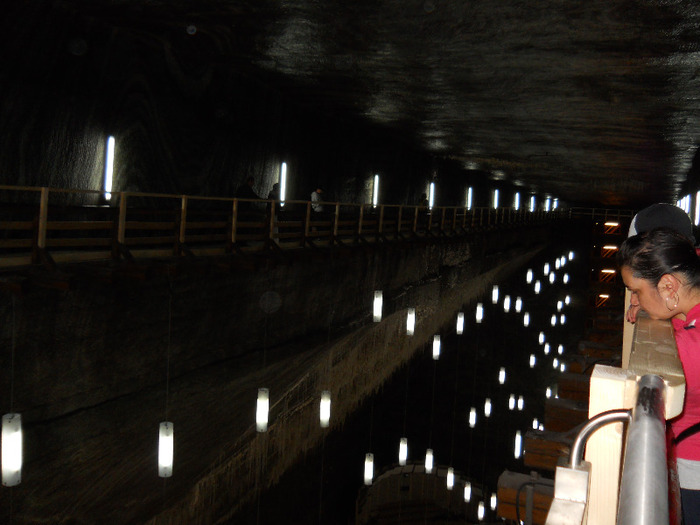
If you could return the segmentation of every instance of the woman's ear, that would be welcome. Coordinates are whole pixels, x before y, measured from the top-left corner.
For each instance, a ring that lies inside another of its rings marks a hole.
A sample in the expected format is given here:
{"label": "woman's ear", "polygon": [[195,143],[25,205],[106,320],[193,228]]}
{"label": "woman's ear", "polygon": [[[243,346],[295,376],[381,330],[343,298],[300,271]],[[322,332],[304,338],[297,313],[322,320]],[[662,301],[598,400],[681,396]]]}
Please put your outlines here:
{"label": "woman's ear", "polygon": [[657,286],[657,288],[662,297],[668,297],[676,293],[680,287],[681,283],[674,275],[670,274],[664,274],[661,278]]}

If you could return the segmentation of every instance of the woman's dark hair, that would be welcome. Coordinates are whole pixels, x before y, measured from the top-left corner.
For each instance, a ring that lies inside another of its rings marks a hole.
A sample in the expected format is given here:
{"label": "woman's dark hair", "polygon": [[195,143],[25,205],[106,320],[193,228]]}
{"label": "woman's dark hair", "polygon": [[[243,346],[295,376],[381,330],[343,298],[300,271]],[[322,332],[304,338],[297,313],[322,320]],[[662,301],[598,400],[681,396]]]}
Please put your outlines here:
{"label": "woman's dark hair", "polygon": [[665,228],[657,228],[628,238],[623,243],[617,255],[617,262],[620,267],[627,266],[635,277],[644,279],[656,286],[663,275],[668,274],[681,273],[685,278],[687,284],[694,288],[700,288],[700,260],[692,243],[688,238],[673,230]]}

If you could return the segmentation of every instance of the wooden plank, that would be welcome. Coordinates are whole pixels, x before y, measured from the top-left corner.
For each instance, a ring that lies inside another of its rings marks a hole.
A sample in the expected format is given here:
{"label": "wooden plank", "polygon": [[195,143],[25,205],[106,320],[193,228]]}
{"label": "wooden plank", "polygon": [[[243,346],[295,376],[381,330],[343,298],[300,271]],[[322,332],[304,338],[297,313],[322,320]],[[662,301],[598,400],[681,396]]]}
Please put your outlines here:
{"label": "wooden plank", "polygon": [[168,243],[173,244],[176,242],[176,237],[173,235],[169,236],[164,236],[142,237],[130,237],[126,239],[126,246],[135,245],[158,244],[164,244]]}
{"label": "wooden plank", "polygon": [[31,231],[34,225],[33,221],[0,221],[0,229],[9,230],[27,230]]}
{"label": "wooden plank", "polygon": [[101,230],[109,230],[113,229],[115,225],[113,221],[47,221],[47,230],[63,231],[86,230],[84,231]]}
{"label": "wooden plank", "polygon": [[32,239],[0,239],[0,248],[30,248],[34,245]]}
{"label": "wooden plank", "polygon": [[48,238],[46,241],[47,247],[108,247],[112,245],[112,238]]}
{"label": "wooden plank", "polygon": [[[498,478],[498,488],[497,492],[498,504],[497,511],[498,517],[516,521],[519,515],[520,520],[525,520],[526,514],[527,493],[526,488],[528,483],[533,483],[533,524],[544,524],[554,496],[554,489],[552,480],[534,478],[528,475],[506,471]],[[519,512],[516,511],[516,500]],[[522,487],[520,494],[517,490]]]}
{"label": "wooden plank", "polygon": [[524,464],[529,467],[546,470],[554,472],[561,458],[568,458],[570,454],[570,449],[573,442],[573,435],[569,432],[565,433],[548,431],[538,431],[533,430],[526,432],[524,440]]}
{"label": "wooden plank", "polygon": [[[622,423],[615,423],[604,426],[592,435],[587,442],[585,459],[592,464],[587,522],[592,525],[615,525],[620,481],[623,443],[622,439],[623,427]],[[636,391],[635,377],[623,369],[596,364],[591,379],[590,387],[589,418],[611,409],[630,408],[633,402],[631,392]]]}
{"label": "wooden plank", "polygon": [[558,432],[566,432],[586,421],[588,418],[587,403],[583,403],[564,399],[547,399],[545,405],[545,426],[546,430]]}
{"label": "wooden plank", "polygon": [[131,230],[169,230],[175,228],[175,222],[171,221],[171,222],[132,221],[126,221],[125,225],[126,229]]}

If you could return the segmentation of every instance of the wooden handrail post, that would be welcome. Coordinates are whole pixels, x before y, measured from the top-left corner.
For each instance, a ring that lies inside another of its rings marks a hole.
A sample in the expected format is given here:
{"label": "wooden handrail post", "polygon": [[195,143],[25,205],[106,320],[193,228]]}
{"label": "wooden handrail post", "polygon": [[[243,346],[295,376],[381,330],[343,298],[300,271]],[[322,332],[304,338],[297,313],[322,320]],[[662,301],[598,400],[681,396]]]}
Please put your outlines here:
{"label": "wooden handrail post", "polygon": [[383,233],[384,210],[384,205],[380,205],[380,211],[378,228],[378,232],[379,234]]}
{"label": "wooden handrail post", "polygon": [[311,202],[309,201],[306,205],[306,210],[304,226],[303,244],[305,245],[306,241],[306,240],[309,236],[309,232],[311,215]]}
{"label": "wooden handrail post", "polygon": [[401,231],[402,221],[402,212],[403,206],[399,205],[398,211],[397,226],[397,236],[399,235]]}
{"label": "wooden handrail post", "polygon": [[332,242],[335,243],[338,236],[339,219],[340,211],[340,203],[336,203],[335,206],[334,220],[333,231],[333,237]]}
{"label": "wooden handrail post", "polygon": [[360,205],[359,211],[358,230],[357,228],[358,236],[362,235],[363,218],[364,212],[364,205]]}
{"label": "wooden handrail post", "polygon": [[418,208],[417,205],[414,209],[414,216],[413,227],[412,231],[415,235],[417,232],[418,212]]}
{"label": "wooden handrail post", "polygon": [[45,249],[46,247],[47,225],[48,211],[49,189],[46,187],[42,187],[40,195],[39,220],[37,238],[37,247],[40,249]]}
{"label": "wooden handrail post", "polygon": [[117,242],[121,245],[125,245],[126,221],[127,206],[127,202],[128,194],[125,192],[119,192],[119,214],[118,219],[117,238]]}
{"label": "wooden handrail post", "polygon": [[181,246],[185,244],[186,234],[187,208],[188,198],[184,194],[181,198],[180,221],[178,244],[177,255],[181,255],[182,251]]}
{"label": "wooden handrail post", "polygon": [[270,203],[270,209],[269,224],[268,235],[269,241],[274,242],[274,234],[276,215],[276,201],[272,200]]}
{"label": "wooden handrail post", "polygon": [[456,206],[453,210],[452,230],[454,232],[456,231],[457,221],[457,209]]}
{"label": "wooden handrail post", "polygon": [[232,210],[231,233],[231,240],[232,244],[236,244],[237,232],[238,212],[239,204],[238,199],[234,198],[232,206]]}

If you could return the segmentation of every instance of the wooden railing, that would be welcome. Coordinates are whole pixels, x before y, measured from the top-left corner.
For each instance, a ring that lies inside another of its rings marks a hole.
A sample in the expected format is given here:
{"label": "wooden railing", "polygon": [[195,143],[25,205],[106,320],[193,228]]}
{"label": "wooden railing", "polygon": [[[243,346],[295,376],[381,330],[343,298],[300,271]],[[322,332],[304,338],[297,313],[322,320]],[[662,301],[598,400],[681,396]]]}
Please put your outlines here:
{"label": "wooden railing", "polygon": [[518,224],[532,224],[564,216],[561,212],[482,208],[405,206],[384,204],[376,206],[355,203],[321,202],[324,211],[315,212],[310,201],[274,201],[131,192],[112,193],[108,202],[99,191],[7,186],[0,186],[0,267],[23,265],[45,261],[70,262],[126,257],[166,257],[186,255],[210,255],[235,251],[252,251],[270,248],[294,248],[323,245],[339,245],[402,240],[420,237],[461,235],[468,232]]}

